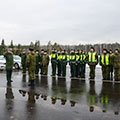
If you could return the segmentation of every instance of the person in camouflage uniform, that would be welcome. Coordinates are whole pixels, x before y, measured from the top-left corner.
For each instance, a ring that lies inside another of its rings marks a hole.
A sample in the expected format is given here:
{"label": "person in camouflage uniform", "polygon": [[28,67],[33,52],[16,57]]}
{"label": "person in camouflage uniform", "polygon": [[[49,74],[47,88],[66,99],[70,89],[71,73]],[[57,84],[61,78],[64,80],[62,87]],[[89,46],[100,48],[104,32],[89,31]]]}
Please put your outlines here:
{"label": "person in camouflage uniform", "polygon": [[90,74],[89,72],[90,79],[94,79],[95,77],[95,70],[96,66],[98,63],[98,57],[97,53],[96,53],[94,48],[92,47],[91,46],[89,53],[88,51],[87,60],[90,70]]}
{"label": "person in camouflage uniform", "polygon": [[71,50],[69,57],[69,63],[70,67],[71,77],[76,77],[76,55],[74,50]]}
{"label": "person in camouflage uniform", "polygon": [[43,75],[43,68],[42,61],[44,53],[44,49],[42,49],[40,53],[39,64],[40,70],[40,74]]}
{"label": "person in camouflage uniform", "polygon": [[112,60],[114,71],[114,80],[116,81],[120,81],[120,51],[117,49],[116,49],[112,58]]}
{"label": "person in camouflage uniform", "polygon": [[35,75],[36,63],[36,55],[33,48],[29,48],[30,52],[27,57],[27,64],[28,68],[29,80],[30,82],[29,86],[34,86]]}
{"label": "person in camouflage uniform", "polygon": [[42,58],[43,71],[43,75],[47,75],[48,74],[48,70],[49,60],[49,54],[48,56],[47,51],[44,51],[43,60]]}
{"label": "person in camouflage uniform", "polygon": [[12,50],[9,48],[5,54],[4,55],[4,56],[6,60],[6,72],[7,82],[13,82],[11,79],[12,75],[13,65],[14,63]]}
{"label": "person in camouflage uniform", "polygon": [[23,72],[22,70],[23,74],[26,74],[27,62],[26,64],[27,55],[25,50],[24,49],[21,55],[21,60],[22,68]]}
{"label": "person in camouflage uniform", "polygon": [[38,76],[40,65],[39,66],[40,62],[40,59],[39,50],[36,50],[36,68],[35,72],[36,76]]}

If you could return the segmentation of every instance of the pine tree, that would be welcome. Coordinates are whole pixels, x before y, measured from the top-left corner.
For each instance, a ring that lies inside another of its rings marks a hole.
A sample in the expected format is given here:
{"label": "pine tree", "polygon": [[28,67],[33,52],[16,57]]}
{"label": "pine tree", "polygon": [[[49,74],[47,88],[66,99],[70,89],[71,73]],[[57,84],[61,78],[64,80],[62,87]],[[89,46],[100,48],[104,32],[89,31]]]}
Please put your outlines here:
{"label": "pine tree", "polygon": [[5,51],[6,48],[5,43],[3,38],[0,46],[0,55],[3,55]]}

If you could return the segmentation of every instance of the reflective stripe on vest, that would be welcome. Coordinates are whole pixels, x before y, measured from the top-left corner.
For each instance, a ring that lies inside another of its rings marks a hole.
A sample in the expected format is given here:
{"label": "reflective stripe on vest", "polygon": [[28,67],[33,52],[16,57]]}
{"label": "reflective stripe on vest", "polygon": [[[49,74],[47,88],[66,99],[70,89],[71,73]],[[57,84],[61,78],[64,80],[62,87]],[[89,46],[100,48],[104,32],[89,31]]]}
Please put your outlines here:
{"label": "reflective stripe on vest", "polygon": [[105,55],[101,55],[101,61],[102,65],[109,65],[109,54]]}
{"label": "reflective stripe on vest", "polygon": [[81,61],[85,60],[86,56],[87,55],[81,54],[80,57],[80,61]]}
{"label": "reflective stripe on vest", "polygon": [[96,57],[96,52],[91,53],[91,52],[88,53],[89,57],[89,62],[97,62]]}
{"label": "reflective stripe on vest", "polygon": [[80,57],[78,56],[80,55],[76,55],[76,61],[78,61]]}
{"label": "reflective stripe on vest", "polygon": [[102,104],[108,104],[108,96],[102,96],[101,101]]}
{"label": "reflective stripe on vest", "polygon": [[65,60],[66,59],[66,55],[62,55],[62,60]]}
{"label": "reflective stripe on vest", "polygon": [[67,61],[69,61],[70,57],[71,56],[67,55]]}

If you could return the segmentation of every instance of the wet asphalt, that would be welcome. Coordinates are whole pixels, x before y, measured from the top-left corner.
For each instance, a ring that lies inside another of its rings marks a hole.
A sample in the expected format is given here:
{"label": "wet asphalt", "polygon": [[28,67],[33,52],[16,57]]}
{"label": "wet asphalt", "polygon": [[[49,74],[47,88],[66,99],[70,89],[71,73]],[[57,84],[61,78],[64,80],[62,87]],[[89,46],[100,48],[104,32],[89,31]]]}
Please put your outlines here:
{"label": "wet asphalt", "polygon": [[51,77],[51,67],[49,67],[49,71],[48,76],[40,76],[36,77],[35,85],[34,89],[32,86],[32,88],[28,86],[28,75],[23,75],[21,70],[19,71],[14,71],[12,77],[13,82],[11,84],[7,84],[5,71],[1,71],[0,74],[0,104],[1,102],[0,111],[0,120],[120,120],[120,84],[119,82],[117,83],[113,81],[102,81],[101,71],[100,67],[96,68],[96,76],[95,81],[90,81],[89,78],[89,70],[87,67],[86,72],[86,78],[84,79],[71,79],[69,73],[69,68],[67,68],[67,74],[66,78]]}

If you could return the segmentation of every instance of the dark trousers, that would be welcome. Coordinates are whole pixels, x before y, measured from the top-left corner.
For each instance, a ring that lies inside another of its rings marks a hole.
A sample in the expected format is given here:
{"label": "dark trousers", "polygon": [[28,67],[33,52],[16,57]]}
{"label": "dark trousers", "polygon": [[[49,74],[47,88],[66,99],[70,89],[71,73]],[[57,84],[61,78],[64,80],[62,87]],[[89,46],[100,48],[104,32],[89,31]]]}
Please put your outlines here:
{"label": "dark trousers", "polygon": [[78,62],[76,65],[76,77],[78,77],[80,73],[79,67],[80,69],[80,64]]}
{"label": "dark trousers", "polygon": [[56,62],[52,62],[52,76],[55,76],[56,74],[56,65],[57,67]]}
{"label": "dark trousers", "polygon": [[109,66],[110,74],[110,80],[113,80],[113,66],[111,65]]}
{"label": "dark trousers", "polygon": [[80,64],[79,67],[79,74],[81,78],[85,78],[85,70],[86,64]]}
{"label": "dark trousers", "polygon": [[90,71],[89,75],[90,79],[94,79],[95,77],[95,71],[96,65],[89,65]]}
{"label": "dark trousers", "polygon": [[65,77],[66,75],[66,65],[67,63],[66,62],[62,62],[62,76]]}
{"label": "dark trousers", "polygon": [[40,74],[43,75],[43,70],[44,72],[43,67],[43,65],[41,65],[43,64],[39,65],[40,69]]}
{"label": "dark trousers", "polygon": [[35,74],[38,74],[39,72],[39,64],[37,64],[36,67]]}
{"label": "dark trousers", "polygon": [[61,61],[58,61],[57,67],[58,69],[58,76],[61,76]]}
{"label": "dark trousers", "polygon": [[76,75],[76,64],[75,63],[71,63],[70,66],[71,73],[71,77],[75,77]]}
{"label": "dark trousers", "polygon": [[6,75],[8,83],[10,81],[11,81],[12,74],[12,70],[6,70]]}
{"label": "dark trousers", "polygon": [[22,65],[23,74],[24,73],[26,73],[26,65]]}

